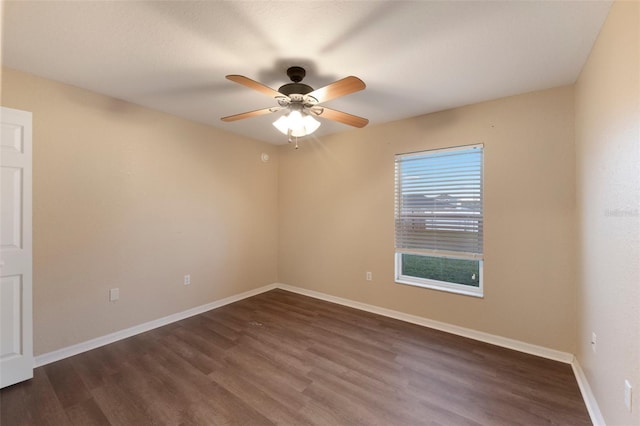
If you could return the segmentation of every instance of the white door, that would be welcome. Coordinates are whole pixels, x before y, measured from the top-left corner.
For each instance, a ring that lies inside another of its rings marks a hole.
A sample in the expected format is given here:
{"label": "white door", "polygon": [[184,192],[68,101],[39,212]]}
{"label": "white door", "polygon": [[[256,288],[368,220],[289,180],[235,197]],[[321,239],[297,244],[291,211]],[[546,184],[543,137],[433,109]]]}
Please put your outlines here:
{"label": "white door", "polygon": [[32,316],[32,113],[0,106],[0,120],[1,124],[0,143],[0,308],[0,388],[28,379],[33,377]]}

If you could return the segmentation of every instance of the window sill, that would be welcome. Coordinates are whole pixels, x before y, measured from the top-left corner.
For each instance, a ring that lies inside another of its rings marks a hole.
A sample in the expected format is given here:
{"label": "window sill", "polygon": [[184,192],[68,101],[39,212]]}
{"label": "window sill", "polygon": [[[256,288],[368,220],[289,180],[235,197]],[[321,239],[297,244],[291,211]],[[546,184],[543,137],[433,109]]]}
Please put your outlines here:
{"label": "window sill", "polygon": [[475,290],[469,290],[461,288],[454,284],[439,281],[422,279],[418,280],[411,279],[411,277],[400,277],[395,279],[396,283],[435,290],[479,298],[484,298],[483,289],[481,288],[474,287]]}

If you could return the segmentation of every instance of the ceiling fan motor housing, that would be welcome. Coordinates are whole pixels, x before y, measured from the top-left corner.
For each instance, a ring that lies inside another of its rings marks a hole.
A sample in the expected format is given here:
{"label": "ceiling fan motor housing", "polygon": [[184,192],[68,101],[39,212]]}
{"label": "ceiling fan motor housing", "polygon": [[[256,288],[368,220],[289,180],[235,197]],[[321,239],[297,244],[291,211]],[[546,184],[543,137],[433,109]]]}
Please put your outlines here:
{"label": "ceiling fan motor housing", "polygon": [[306,75],[306,71],[302,67],[296,66],[287,68],[287,75],[293,83],[289,83],[282,86],[278,89],[279,92],[285,95],[289,96],[293,94],[299,94],[304,95],[309,93],[313,91],[313,88],[301,82]]}
{"label": "ceiling fan motor housing", "polygon": [[304,95],[310,93],[315,89],[305,84],[301,83],[289,83],[280,87],[277,91],[283,94],[289,96],[293,94],[299,94]]}

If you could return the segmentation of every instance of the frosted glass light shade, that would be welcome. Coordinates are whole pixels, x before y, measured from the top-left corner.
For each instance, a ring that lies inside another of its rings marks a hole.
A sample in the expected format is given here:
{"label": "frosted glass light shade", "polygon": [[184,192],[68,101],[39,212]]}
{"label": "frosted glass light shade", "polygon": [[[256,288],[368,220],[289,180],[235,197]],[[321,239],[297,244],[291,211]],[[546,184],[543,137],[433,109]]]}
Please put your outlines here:
{"label": "frosted glass light shade", "polygon": [[298,111],[293,110],[287,115],[281,117],[272,124],[285,135],[289,135],[289,129],[291,129],[291,136],[298,137],[309,135],[318,129],[321,123],[308,114],[302,114]]}

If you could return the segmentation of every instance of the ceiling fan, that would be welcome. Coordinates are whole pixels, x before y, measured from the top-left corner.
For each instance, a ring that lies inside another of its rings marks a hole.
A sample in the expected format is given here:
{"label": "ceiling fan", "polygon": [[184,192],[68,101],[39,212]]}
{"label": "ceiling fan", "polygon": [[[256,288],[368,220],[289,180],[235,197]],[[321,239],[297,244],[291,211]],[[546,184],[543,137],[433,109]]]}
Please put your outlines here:
{"label": "ceiling fan", "polygon": [[315,90],[308,85],[301,82],[307,73],[303,68],[296,65],[287,69],[287,75],[293,82],[282,85],[277,91],[252,79],[239,75],[226,75],[227,79],[272,97],[277,101],[278,106],[237,114],[221,118],[222,121],[229,122],[285,110],[288,112],[273,123],[277,129],[288,136],[291,143],[293,137],[301,137],[313,133],[321,124],[313,117],[321,117],[359,128],[365,127],[368,123],[367,119],[325,107],[318,104],[362,90],[366,87],[365,82],[354,76],[347,77]]}

